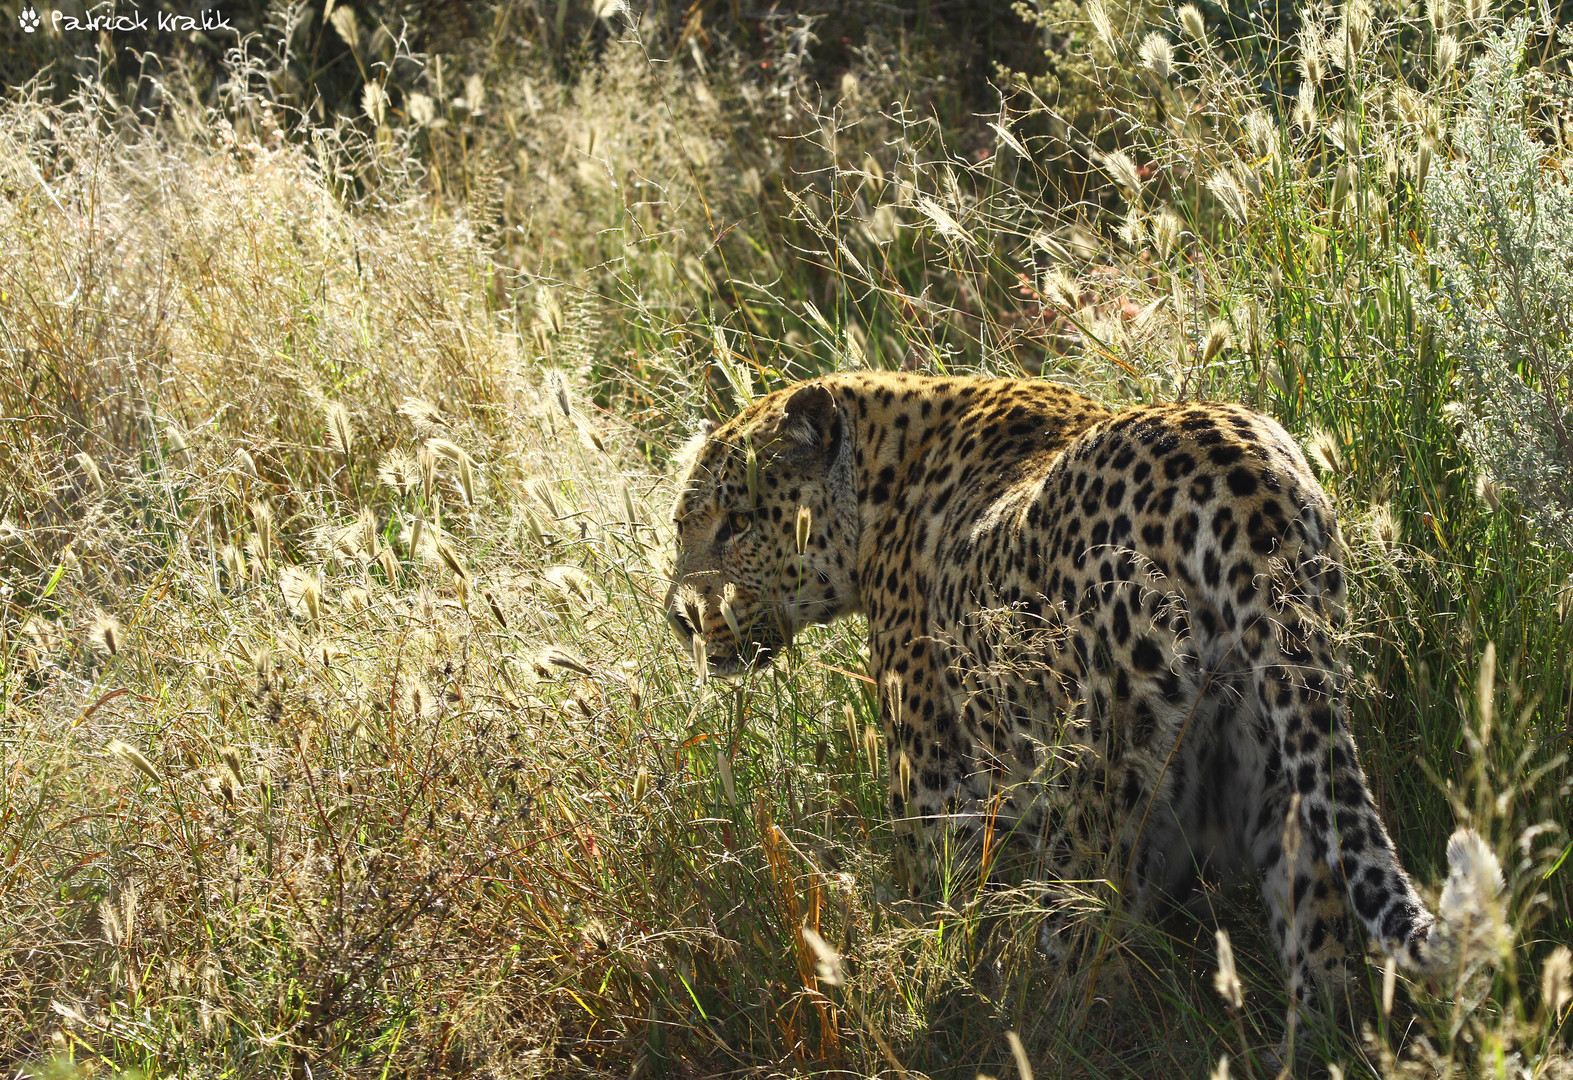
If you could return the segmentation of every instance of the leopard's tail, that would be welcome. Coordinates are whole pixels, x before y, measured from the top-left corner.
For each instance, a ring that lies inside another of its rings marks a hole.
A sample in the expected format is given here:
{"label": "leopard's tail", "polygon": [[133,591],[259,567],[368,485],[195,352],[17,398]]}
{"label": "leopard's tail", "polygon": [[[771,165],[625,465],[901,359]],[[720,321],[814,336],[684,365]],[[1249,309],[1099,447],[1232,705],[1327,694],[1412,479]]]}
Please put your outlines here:
{"label": "leopard's tail", "polygon": [[1384,950],[1408,970],[1438,974],[1478,955],[1500,926],[1502,879],[1499,863],[1486,841],[1474,829],[1460,828],[1448,843],[1449,874],[1436,913],[1427,908],[1400,860],[1376,807],[1349,730],[1344,664],[1331,632],[1343,619],[1343,577],[1337,560],[1324,552],[1336,548],[1336,527],[1329,516],[1303,516],[1278,554],[1271,610],[1248,627],[1243,645],[1253,656],[1254,693],[1275,741],[1291,797],[1298,796],[1300,833],[1344,883],[1352,913]]}

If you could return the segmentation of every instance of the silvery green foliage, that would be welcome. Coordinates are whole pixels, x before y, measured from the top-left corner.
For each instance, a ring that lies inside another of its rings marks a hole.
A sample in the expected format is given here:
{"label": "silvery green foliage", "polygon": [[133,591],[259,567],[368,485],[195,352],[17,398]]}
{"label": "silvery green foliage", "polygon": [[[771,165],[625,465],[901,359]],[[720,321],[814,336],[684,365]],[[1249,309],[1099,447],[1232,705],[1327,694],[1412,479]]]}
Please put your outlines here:
{"label": "silvery green foliage", "polygon": [[1535,138],[1526,106],[1526,75],[1521,72],[1528,24],[1520,19],[1490,40],[1473,66],[1466,107],[1452,132],[1450,160],[1434,171],[1424,196],[1434,240],[1426,261],[1437,272],[1435,289],[1428,287],[1423,265],[1413,265],[1416,289],[1443,346],[1459,366],[1465,440],[1487,475],[1515,494],[1549,543],[1573,544],[1573,452],[1570,377],[1573,373],[1573,183],[1561,172],[1544,164],[1548,147]]}

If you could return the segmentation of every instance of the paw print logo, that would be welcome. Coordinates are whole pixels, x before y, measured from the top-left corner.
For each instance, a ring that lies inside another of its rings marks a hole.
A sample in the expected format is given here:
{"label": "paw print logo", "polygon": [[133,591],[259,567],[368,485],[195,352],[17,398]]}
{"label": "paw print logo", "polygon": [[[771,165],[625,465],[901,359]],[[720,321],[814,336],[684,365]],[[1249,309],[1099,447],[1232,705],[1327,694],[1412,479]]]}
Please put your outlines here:
{"label": "paw print logo", "polygon": [[24,32],[30,34],[35,32],[41,24],[41,19],[35,8],[30,6],[22,10],[19,16],[19,24]]}

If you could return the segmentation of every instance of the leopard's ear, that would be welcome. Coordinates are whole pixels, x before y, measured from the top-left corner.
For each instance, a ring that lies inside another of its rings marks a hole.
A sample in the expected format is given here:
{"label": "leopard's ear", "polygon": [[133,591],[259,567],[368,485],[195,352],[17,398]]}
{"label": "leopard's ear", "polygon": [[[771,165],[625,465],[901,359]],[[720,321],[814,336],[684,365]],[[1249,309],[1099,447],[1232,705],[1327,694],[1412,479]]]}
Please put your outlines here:
{"label": "leopard's ear", "polygon": [[804,451],[819,451],[832,458],[839,448],[843,425],[840,409],[831,391],[821,382],[809,382],[798,387],[788,399],[773,434],[781,449],[788,454]]}

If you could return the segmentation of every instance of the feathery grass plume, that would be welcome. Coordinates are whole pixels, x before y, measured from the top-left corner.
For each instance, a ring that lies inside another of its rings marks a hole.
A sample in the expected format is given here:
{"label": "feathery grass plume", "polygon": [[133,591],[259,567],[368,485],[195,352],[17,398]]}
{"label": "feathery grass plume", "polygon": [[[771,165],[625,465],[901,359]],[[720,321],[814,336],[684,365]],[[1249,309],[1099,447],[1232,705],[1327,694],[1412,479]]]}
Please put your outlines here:
{"label": "feathery grass plume", "polygon": [[242,447],[237,447],[234,452],[235,466],[241,473],[254,479],[260,479],[254,457],[249,451]]}
{"label": "feathery grass plume", "polygon": [[236,746],[226,744],[219,749],[218,756],[237,788],[244,786],[244,777],[241,752]]}
{"label": "feathery grass plume", "polygon": [[527,505],[520,505],[519,509],[523,517],[526,530],[536,546],[544,549],[547,545],[546,538],[538,518],[532,509]]}
{"label": "feathery grass plume", "polygon": [[587,605],[594,601],[594,587],[591,578],[579,567],[559,563],[542,571],[542,578],[560,596],[565,599],[575,599]]}
{"label": "feathery grass plume", "polygon": [[1483,472],[1476,476],[1474,488],[1476,497],[1483,501],[1492,512],[1499,512],[1502,506],[1500,485],[1492,478]]}
{"label": "feathery grass plume", "polygon": [[1101,162],[1107,174],[1121,190],[1127,201],[1134,202],[1139,198],[1142,185],[1136,165],[1129,155],[1120,149],[1102,155]]}
{"label": "feathery grass plume", "polygon": [[161,775],[152,763],[139,749],[116,737],[107,743],[106,750],[112,755],[133,768],[155,783],[163,783]]}
{"label": "feathery grass plume", "polygon": [[1276,158],[1280,150],[1277,124],[1265,110],[1258,108],[1250,111],[1244,119],[1243,130],[1254,154],[1259,158],[1272,157]]}
{"label": "feathery grass plume", "polygon": [[1330,57],[1337,66],[1344,67],[1360,55],[1369,39],[1372,15],[1368,0],[1346,0],[1335,38],[1336,44]]}
{"label": "feathery grass plume", "polygon": [[438,432],[447,429],[449,425],[446,417],[438,407],[426,400],[415,397],[405,397],[398,409],[398,413],[410,421],[418,439],[426,439]]}
{"label": "feathery grass plume", "polygon": [[366,588],[357,586],[344,589],[340,596],[340,604],[345,610],[353,612],[363,612],[370,608],[371,593]]}
{"label": "feathery grass plume", "polygon": [[1244,227],[1248,222],[1248,207],[1246,195],[1234,171],[1230,169],[1219,169],[1208,179],[1206,186],[1237,226]]}
{"label": "feathery grass plume", "polygon": [[438,706],[437,698],[424,683],[418,680],[412,680],[408,685],[404,695],[404,704],[411,718],[419,720],[428,719],[436,714]]}
{"label": "feathery grass plume", "polygon": [[1014,1030],[1007,1030],[1005,1035],[1017,1068],[1018,1080],[1034,1080],[1034,1074],[1020,1035]]}
{"label": "feathery grass plume", "polygon": [[1314,130],[1318,122],[1318,111],[1316,103],[1314,85],[1303,81],[1298,91],[1292,115],[1294,124],[1303,133],[1308,133]]}
{"label": "feathery grass plume", "polygon": [[507,628],[508,622],[499,603],[490,589],[482,589],[482,595],[491,613],[501,628]]}
{"label": "feathery grass plume", "polygon": [[457,550],[450,544],[444,541],[438,540],[435,546],[438,557],[449,570],[455,579],[462,582],[466,582],[470,575],[464,566]]}
{"label": "feathery grass plume", "polygon": [[191,457],[191,453],[187,439],[181,428],[172,421],[165,423],[165,444],[167,453],[170,458],[181,463],[188,463]]}
{"label": "feathery grass plume", "polygon": [[1201,358],[1203,363],[1209,362],[1230,345],[1230,333],[1228,324],[1222,320],[1213,320],[1209,325],[1207,335],[1204,339]]}
{"label": "feathery grass plume", "polygon": [[749,499],[749,505],[751,510],[759,506],[760,475],[760,461],[751,437],[746,437],[745,446],[745,484]]}
{"label": "feathery grass plume", "polygon": [[[562,307],[557,298],[555,291],[545,286],[541,286],[536,289],[535,308],[535,325],[545,332],[559,336],[566,328],[566,319]],[[548,382],[555,391],[564,416],[570,415],[571,411],[567,404],[566,386],[559,372],[553,371],[548,374]]]}
{"label": "feathery grass plume", "polygon": [[114,656],[119,652],[123,638],[123,630],[118,620],[100,610],[95,612],[89,631],[89,639],[95,648],[109,656]]}
{"label": "feathery grass plume", "polygon": [[592,670],[583,660],[560,646],[549,646],[541,651],[538,656],[537,669],[541,670],[541,665],[545,664],[549,673],[549,668],[560,668],[587,677],[593,674]]}
{"label": "feathery grass plume", "polygon": [[741,648],[743,637],[739,622],[736,616],[734,603],[736,596],[736,584],[728,582],[723,589],[720,604],[720,612],[729,629]]}
{"label": "feathery grass plume", "polygon": [[340,402],[329,402],[325,407],[325,435],[328,448],[349,459],[354,440],[354,431],[348,411]]}
{"label": "feathery grass plume", "polygon": [[352,7],[344,6],[336,6],[327,14],[326,20],[338,34],[341,39],[358,55],[360,51],[360,35],[356,13]]}
{"label": "feathery grass plume", "polygon": [[1502,897],[1504,885],[1500,864],[1495,854],[1481,836],[1472,829],[1460,828],[1450,838],[1447,849],[1449,872],[1438,905],[1438,916],[1442,923],[1443,939],[1452,949],[1457,963],[1467,966],[1498,959],[1511,944],[1512,930],[1507,922]]}
{"label": "feathery grass plume", "polygon": [[1326,74],[1325,62],[1327,49],[1325,34],[1321,24],[1309,13],[1302,13],[1302,26],[1298,36],[1298,64],[1302,82],[1302,95],[1308,87],[1313,95],[1315,86],[1321,82]]}
{"label": "feathery grass plume", "polygon": [[319,573],[298,567],[286,567],[280,574],[280,588],[287,605],[292,613],[298,617],[315,621],[320,617],[322,584]]}
{"label": "feathery grass plume", "polygon": [[1198,8],[1193,4],[1187,3],[1178,8],[1175,12],[1176,19],[1186,36],[1205,48],[1208,43],[1208,38],[1204,18]]}
{"label": "feathery grass plume", "polygon": [[[1488,640],[1482,652],[1476,680],[1476,707],[1478,722],[1476,741],[1482,748],[1492,743],[1492,730],[1495,718],[1496,652],[1494,641]],[[1470,850],[1465,853],[1473,856],[1474,851]]]}
{"label": "feathery grass plume", "polygon": [[620,485],[620,493],[627,524],[631,527],[637,526],[641,521],[635,505],[633,493],[629,485],[626,481]]}
{"label": "feathery grass plume", "polygon": [[1183,219],[1171,207],[1164,205],[1152,218],[1150,230],[1156,252],[1160,259],[1167,260],[1178,244],[1184,229]]}
{"label": "feathery grass plume", "polygon": [[1372,504],[1369,527],[1372,537],[1380,550],[1387,551],[1391,550],[1397,542],[1399,532],[1398,523],[1389,506],[1385,504]]}
{"label": "feathery grass plume", "polygon": [[879,730],[872,725],[866,725],[863,732],[862,743],[862,748],[868,763],[869,772],[874,775],[878,775],[879,750],[882,739]]}
{"label": "feathery grass plume", "polygon": [[1563,1012],[1573,1000],[1573,954],[1567,946],[1559,945],[1548,956],[1542,968],[1540,988],[1542,1006],[1551,1022],[1560,1022]]}
{"label": "feathery grass plume", "polygon": [[273,655],[271,646],[264,644],[259,645],[252,649],[246,642],[239,642],[241,648],[250,650],[247,655],[252,665],[259,682],[267,680],[273,671]]}
{"label": "feathery grass plume", "polygon": [[399,574],[399,566],[397,558],[390,547],[383,547],[379,552],[375,561],[383,573],[385,581],[391,585],[397,583]]}
{"label": "feathery grass plume", "polygon": [[1243,1007],[1243,986],[1237,973],[1231,941],[1226,930],[1218,929],[1216,933],[1218,968],[1214,978],[1214,986],[1231,1009],[1237,1010]]}
{"label": "feathery grass plume", "polygon": [[250,511],[253,525],[256,554],[264,563],[271,563],[273,550],[274,520],[271,506],[266,500],[258,498],[250,503]]}
{"label": "feathery grass plume", "polygon": [[718,747],[715,752],[715,765],[717,774],[721,782],[726,801],[735,809],[740,807],[732,768],[725,749]]}
{"label": "feathery grass plume", "polygon": [[1066,313],[1073,314],[1081,309],[1080,299],[1081,291],[1079,283],[1062,267],[1056,267],[1045,275],[1042,284],[1042,292],[1046,300]]}
{"label": "feathery grass plume", "polygon": [[384,125],[386,114],[387,96],[381,85],[375,82],[368,81],[363,87],[362,96],[362,110],[371,121],[374,127],[380,127]]}
{"label": "feathery grass plume", "polygon": [[419,514],[411,514],[408,532],[408,549],[412,558],[424,556],[427,537],[425,536],[426,524],[423,516]]}
{"label": "feathery grass plume", "polygon": [[803,505],[798,508],[795,524],[795,540],[797,552],[800,556],[806,554],[812,531],[812,512],[810,507]]}
{"label": "feathery grass plume", "polygon": [[930,222],[939,236],[947,240],[973,245],[974,240],[971,234],[943,207],[934,199],[926,195],[918,197],[917,208]]}
{"label": "feathery grass plume", "polygon": [[733,396],[735,411],[744,410],[754,399],[752,381],[747,372],[739,363],[729,341],[726,329],[718,323],[712,326],[715,362],[724,377]]}
{"label": "feathery grass plume", "polygon": [[827,986],[838,987],[844,984],[841,957],[833,947],[817,932],[806,924],[798,928],[802,938],[816,958],[816,974],[819,982]]}
{"label": "feathery grass plume", "polygon": [[1437,37],[1435,41],[1435,64],[1438,77],[1446,76],[1456,65],[1459,53],[1459,41],[1449,33]]}
{"label": "feathery grass plume", "polygon": [[691,640],[691,657],[696,673],[696,684],[701,687],[706,685],[709,677],[706,639],[702,633],[695,633]]}
{"label": "feathery grass plume", "polygon": [[378,459],[377,476],[381,483],[394,489],[401,495],[406,493],[415,485],[416,465],[414,459],[403,450],[391,450]]}
{"label": "feathery grass plume", "polygon": [[630,794],[632,803],[637,804],[643,801],[649,790],[651,777],[648,768],[640,765],[635,775]]}
{"label": "feathery grass plume", "polygon": [[1113,23],[1107,8],[1101,0],[1089,0],[1084,9],[1097,37],[1112,54],[1117,51],[1117,40]]}
{"label": "feathery grass plume", "polygon": [[83,451],[72,456],[69,460],[82,474],[84,478],[98,496],[103,496],[106,492],[106,486],[97,464],[91,456]]}
{"label": "feathery grass plume", "polygon": [[558,508],[551,486],[543,477],[533,477],[526,486],[527,493],[538,502],[546,511],[551,520],[560,520],[562,516]]}
{"label": "feathery grass plume", "polygon": [[1434,31],[1441,33],[1452,29],[1454,18],[1453,6],[1451,0],[1428,0],[1427,7],[1427,13]]}
{"label": "feathery grass plume", "polygon": [[1141,61],[1158,79],[1166,81],[1170,78],[1173,68],[1173,48],[1167,36],[1160,31],[1153,31],[1147,35],[1139,47],[1138,54]]}
{"label": "feathery grass plume", "polygon": [[1329,430],[1321,428],[1313,428],[1306,449],[1307,456],[1326,476],[1341,476],[1347,472],[1347,466],[1338,437]]}
{"label": "feathery grass plume", "polygon": [[246,561],[243,550],[232,544],[226,544],[220,551],[220,563],[224,568],[231,588],[238,588],[244,583],[247,575]]}
{"label": "feathery grass plume", "polygon": [[1474,29],[1478,31],[1481,25],[1490,15],[1492,8],[1491,0],[1463,0],[1463,13],[1465,21]]}

